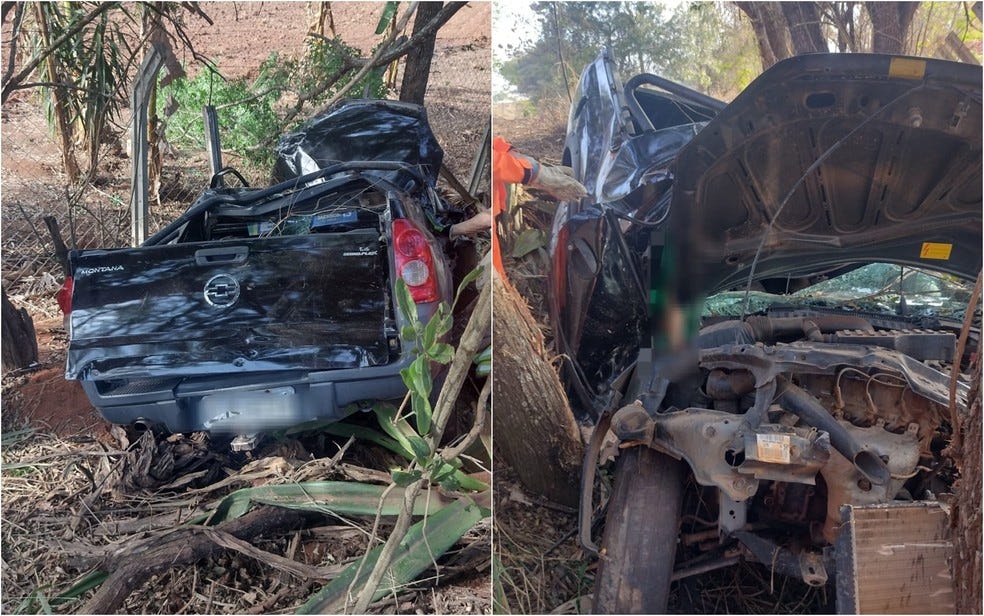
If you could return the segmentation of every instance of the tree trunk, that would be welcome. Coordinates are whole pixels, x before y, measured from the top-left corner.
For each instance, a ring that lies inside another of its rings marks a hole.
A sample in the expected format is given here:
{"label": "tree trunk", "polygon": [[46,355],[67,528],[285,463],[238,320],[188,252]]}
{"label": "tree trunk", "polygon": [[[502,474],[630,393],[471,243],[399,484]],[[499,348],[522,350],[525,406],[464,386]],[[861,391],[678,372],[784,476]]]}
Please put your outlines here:
{"label": "tree trunk", "polygon": [[782,2],[781,7],[783,15],[787,21],[795,55],[828,51],[820,26],[820,18],[817,4],[813,2]]}
{"label": "tree trunk", "polygon": [[780,8],[775,3],[763,2],[738,2],[734,3],[749,17],[754,30],[764,71],[777,62],[793,55],[789,32],[788,24]]}
{"label": "tree trunk", "polygon": [[573,506],[577,503],[580,466],[583,450],[579,431],[558,376],[545,350],[542,335],[524,300],[514,288],[493,271],[493,337],[495,349],[493,399],[494,448],[516,472],[526,488],[555,502]]}
{"label": "tree trunk", "polygon": [[908,30],[919,2],[866,2],[864,6],[868,12],[872,27],[872,38],[871,49],[872,53],[897,54],[904,53]]}
{"label": "tree trunk", "polygon": [[[67,92],[65,88],[53,85],[49,88],[52,99],[53,114],[55,118],[56,129],[60,139],[63,169],[72,184],[76,183],[82,175],[74,155],[74,148],[72,142],[71,122],[68,115],[68,109],[66,104]],[[51,39],[45,12],[46,8],[39,3],[35,5],[36,16],[43,44],[49,49],[51,48]],[[50,83],[55,84],[61,82],[61,76],[54,53],[50,53],[45,60],[44,67],[45,78]]]}
{"label": "tree trunk", "polygon": [[982,421],[981,366],[979,360],[972,363],[970,371],[973,375],[969,396],[969,412],[963,425],[964,431],[957,462],[960,476],[954,488],[958,500],[952,511],[951,524],[954,530],[954,547],[953,572],[957,614],[980,614],[982,609],[982,514],[981,510],[982,494]]}
{"label": "tree trunk", "polygon": [[15,308],[8,298],[5,290],[0,290],[2,305],[2,314],[0,314],[0,332],[2,352],[2,367],[4,371],[19,369],[27,367],[38,360],[38,349],[33,320],[24,308]]}
{"label": "tree trunk", "polygon": [[[436,31],[424,39],[422,44],[414,48],[407,54],[400,94],[401,101],[423,105],[425,96],[436,39]],[[419,2],[415,17],[412,36],[416,34],[434,18],[441,10],[444,2]]]}

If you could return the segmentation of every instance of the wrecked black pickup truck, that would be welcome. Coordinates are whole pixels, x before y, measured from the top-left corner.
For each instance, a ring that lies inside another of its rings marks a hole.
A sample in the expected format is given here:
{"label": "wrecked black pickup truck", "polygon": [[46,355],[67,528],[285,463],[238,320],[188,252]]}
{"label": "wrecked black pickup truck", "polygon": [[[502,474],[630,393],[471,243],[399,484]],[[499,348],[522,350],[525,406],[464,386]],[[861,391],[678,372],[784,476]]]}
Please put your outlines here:
{"label": "wrecked black pickup truck", "polygon": [[[822,54],[795,57],[772,66],[728,105],[654,75],[636,75],[622,86],[607,51],[584,70],[571,111],[564,160],[590,192],[588,198],[557,208],[552,239],[551,309],[570,402],[582,423],[596,426],[582,476],[581,541],[601,558],[593,608],[598,613],[662,613],[674,587],[683,613],[700,592],[693,577],[746,560],[817,587],[835,583],[836,609],[842,613],[953,613],[946,510],[939,501],[951,491],[959,469],[947,449],[966,405],[971,357],[979,352],[980,308],[971,313],[973,279],[982,270],[982,95],[980,67],[931,59],[874,55]],[[601,548],[591,534],[595,467],[605,454],[618,455]],[[673,346],[661,318],[675,310],[679,323],[693,323],[690,347]],[[956,345],[965,322],[968,341]]]}
{"label": "wrecked black pickup truck", "polygon": [[420,106],[391,101],[346,100],[280,142],[274,185],[266,188],[224,187],[222,180],[237,173],[223,170],[185,213],[136,248],[74,251],[69,255],[73,282],[66,378],[80,380],[91,402],[107,420],[120,424],[158,424],[173,432],[206,431],[247,436],[316,419],[341,419],[352,402],[402,397],[406,390],[399,372],[414,358],[401,333],[403,319],[396,306],[394,286],[398,278],[405,281],[424,321],[449,297],[451,282],[443,245],[430,230],[449,208],[434,189],[443,155]]}

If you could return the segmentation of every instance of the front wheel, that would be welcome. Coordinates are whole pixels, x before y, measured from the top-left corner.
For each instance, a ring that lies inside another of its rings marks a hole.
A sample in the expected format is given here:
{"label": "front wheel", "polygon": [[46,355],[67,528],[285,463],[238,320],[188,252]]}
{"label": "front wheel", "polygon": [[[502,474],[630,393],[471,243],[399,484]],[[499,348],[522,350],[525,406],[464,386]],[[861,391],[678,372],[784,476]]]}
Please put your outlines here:
{"label": "front wheel", "polygon": [[665,613],[675,558],[683,491],[684,463],[644,446],[638,446],[622,451],[616,466],[614,490],[609,503],[602,543],[599,571],[595,587],[594,612],[600,614]]}

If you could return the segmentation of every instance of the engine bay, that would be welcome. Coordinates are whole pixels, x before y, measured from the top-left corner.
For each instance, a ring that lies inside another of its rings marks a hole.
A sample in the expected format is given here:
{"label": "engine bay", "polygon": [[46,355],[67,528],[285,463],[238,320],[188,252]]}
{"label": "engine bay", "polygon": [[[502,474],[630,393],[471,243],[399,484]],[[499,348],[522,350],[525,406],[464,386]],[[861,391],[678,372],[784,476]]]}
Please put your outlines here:
{"label": "engine bay", "polygon": [[[692,472],[683,507],[677,570],[730,564],[739,553],[817,586],[826,583],[833,568],[844,505],[862,506],[898,502],[933,501],[949,490],[955,478],[955,467],[944,451],[950,439],[949,390],[956,338],[952,330],[915,328],[905,318],[882,320],[877,330],[868,319],[856,315],[801,311],[795,316],[762,315],[721,321],[700,329],[695,357],[674,359],[691,366],[660,369],[648,392],[614,414],[611,428],[623,446],[640,443],[687,462]],[[957,400],[967,397],[967,378],[957,379]]]}

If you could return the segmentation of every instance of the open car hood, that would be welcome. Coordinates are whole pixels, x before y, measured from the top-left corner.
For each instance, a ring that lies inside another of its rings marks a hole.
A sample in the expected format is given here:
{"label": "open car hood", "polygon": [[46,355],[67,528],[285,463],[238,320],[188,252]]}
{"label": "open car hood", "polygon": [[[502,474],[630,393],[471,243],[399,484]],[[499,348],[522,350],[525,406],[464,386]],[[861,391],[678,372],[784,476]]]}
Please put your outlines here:
{"label": "open car hood", "polygon": [[671,223],[675,237],[685,238],[679,249],[704,293],[745,283],[760,244],[765,237],[754,278],[814,274],[844,263],[882,261],[925,267],[972,279],[981,267],[982,221],[982,144],[981,67],[939,60],[868,54],[818,54],[790,58],[762,74],[687,144],[676,159]]}

